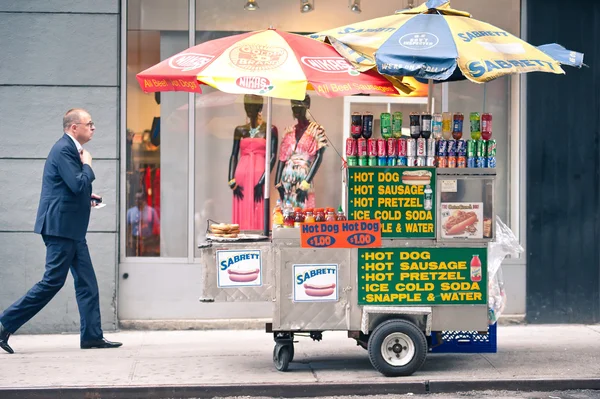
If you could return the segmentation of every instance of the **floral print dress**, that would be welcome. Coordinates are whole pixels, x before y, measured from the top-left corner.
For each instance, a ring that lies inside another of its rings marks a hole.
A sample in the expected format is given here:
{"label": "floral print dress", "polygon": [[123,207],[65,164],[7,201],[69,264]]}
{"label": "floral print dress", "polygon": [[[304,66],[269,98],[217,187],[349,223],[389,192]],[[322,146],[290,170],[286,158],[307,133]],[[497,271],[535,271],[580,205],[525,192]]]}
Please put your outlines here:
{"label": "floral print dress", "polygon": [[308,208],[314,208],[315,204],[314,192],[312,183],[304,203],[297,200],[297,192],[302,182],[308,175],[316,158],[318,151],[322,148],[327,146],[327,141],[323,127],[314,122],[311,122],[299,140],[296,143],[295,126],[288,127],[285,131],[280,150],[280,156],[279,160],[285,164],[282,174],[281,181],[285,191],[284,203],[289,200],[293,207]]}

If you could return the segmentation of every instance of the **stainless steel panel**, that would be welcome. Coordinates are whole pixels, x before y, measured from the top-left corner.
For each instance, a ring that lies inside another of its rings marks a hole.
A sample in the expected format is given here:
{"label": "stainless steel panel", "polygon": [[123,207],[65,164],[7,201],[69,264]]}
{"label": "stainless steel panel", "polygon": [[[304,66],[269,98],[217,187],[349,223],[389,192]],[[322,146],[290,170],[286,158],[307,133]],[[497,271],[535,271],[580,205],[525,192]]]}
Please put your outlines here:
{"label": "stainless steel panel", "polygon": [[461,305],[459,306],[436,306],[432,308],[432,331],[486,331],[488,327],[487,305]]}
{"label": "stainless steel panel", "polygon": [[[278,284],[275,290],[276,294],[276,300],[273,321],[273,329],[282,331],[343,330],[359,329],[360,325],[361,310],[357,305],[356,275],[357,253],[356,249],[314,249],[300,248],[298,240],[295,246],[283,244],[275,246],[273,259],[276,266],[276,280]],[[338,264],[338,300],[334,302],[293,302],[294,281],[293,264]]]}
{"label": "stainless steel panel", "polygon": [[[221,243],[213,242],[212,246],[201,249],[202,257],[202,283],[200,300],[204,301],[227,302],[233,301],[240,302],[272,301],[273,295],[274,278],[272,256],[272,244],[268,241],[263,242],[241,242]],[[260,250],[262,262],[262,286],[244,287],[238,287],[218,288],[218,267],[216,257],[217,250]]]}

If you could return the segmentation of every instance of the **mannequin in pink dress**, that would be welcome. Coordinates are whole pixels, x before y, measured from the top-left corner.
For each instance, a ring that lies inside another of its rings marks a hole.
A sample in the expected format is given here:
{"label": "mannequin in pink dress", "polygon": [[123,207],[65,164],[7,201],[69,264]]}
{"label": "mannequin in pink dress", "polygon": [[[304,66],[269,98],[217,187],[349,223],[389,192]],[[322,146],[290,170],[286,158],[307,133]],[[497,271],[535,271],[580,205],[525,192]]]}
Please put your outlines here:
{"label": "mannequin in pink dress", "polygon": [[[265,176],[266,137],[266,122],[262,122],[263,97],[255,95],[244,95],[244,102],[245,109],[249,122],[244,125],[237,126],[234,131],[233,146],[229,164],[229,186],[233,193],[232,223],[240,224],[240,230],[262,230],[264,226],[263,217],[263,195]],[[278,132],[276,127],[272,125],[270,169],[272,169],[276,161],[278,140]]]}

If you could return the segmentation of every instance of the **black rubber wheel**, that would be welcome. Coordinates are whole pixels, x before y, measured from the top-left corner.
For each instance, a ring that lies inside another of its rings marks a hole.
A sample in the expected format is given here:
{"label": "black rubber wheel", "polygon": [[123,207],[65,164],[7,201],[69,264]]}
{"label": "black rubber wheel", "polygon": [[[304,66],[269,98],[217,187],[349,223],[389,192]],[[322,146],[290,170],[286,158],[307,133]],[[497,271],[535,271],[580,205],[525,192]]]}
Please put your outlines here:
{"label": "black rubber wheel", "polygon": [[287,371],[292,358],[293,358],[293,345],[288,343],[282,344],[277,343],[274,348],[273,355],[273,361],[277,370],[283,372]]}
{"label": "black rubber wheel", "polygon": [[407,376],[411,375],[423,365],[427,354],[427,341],[423,332],[414,323],[404,320],[396,319],[394,320],[387,320],[376,327],[370,336],[368,343],[368,351],[370,360],[374,368],[385,376]]}

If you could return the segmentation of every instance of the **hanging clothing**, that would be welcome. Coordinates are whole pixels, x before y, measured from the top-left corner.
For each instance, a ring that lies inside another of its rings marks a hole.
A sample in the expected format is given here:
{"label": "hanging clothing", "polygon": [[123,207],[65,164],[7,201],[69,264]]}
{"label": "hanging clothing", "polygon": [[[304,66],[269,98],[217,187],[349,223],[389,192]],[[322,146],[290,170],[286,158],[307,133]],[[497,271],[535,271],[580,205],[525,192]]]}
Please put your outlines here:
{"label": "hanging clothing", "polygon": [[151,184],[151,169],[148,165],[145,170],[144,179],[144,185],[146,192],[146,201],[148,206],[152,207],[153,205],[153,196]]}
{"label": "hanging clothing", "polygon": [[303,209],[315,207],[315,196],[312,182],[305,201],[300,203],[297,199],[297,192],[302,181],[306,179],[316,158],[318,151],[327,145],[327,141],[323,127],[312,121],[304,132],[300,139],[296,143],[296,125],[289,127],[285,130],[284,136],[280,149],[280,161],[285,163],[281,178],[281,182],[285,190],[284,203],[289,200],[293,207],[299,207]]}
{"label": "hanging clothing", "polygon": [[240,199],[234,196],[233,201],[233,223],[239,224],[241,230],[262,230],[264,225],[263,216],[264,216],[263,203],[263,195],[258,203],[254,201],[254,188],[261,178],[265,171],[266,139],[262,138],[242,138],[240,142],[239,160],[234,175],[237,184],[243,188],[243,193],[244,199]]}
{"label": "hanging clothing", "polygon": [[152,182],[153,206],[157,213],[160,218],[160,168],[156,168],[154,172],[154,176]]}

